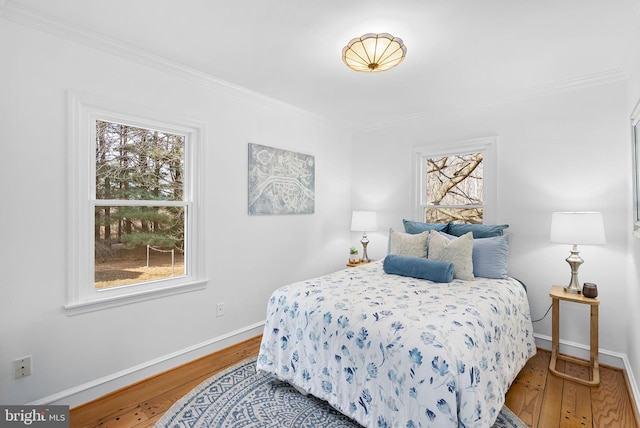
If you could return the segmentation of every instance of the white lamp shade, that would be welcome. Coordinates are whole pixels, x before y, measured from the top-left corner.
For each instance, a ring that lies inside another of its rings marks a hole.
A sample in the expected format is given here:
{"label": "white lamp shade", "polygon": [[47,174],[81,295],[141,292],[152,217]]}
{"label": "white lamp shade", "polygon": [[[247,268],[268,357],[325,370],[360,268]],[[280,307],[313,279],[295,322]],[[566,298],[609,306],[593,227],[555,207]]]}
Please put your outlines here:
{"label": "white lamp shade", "polygon": [[376,212],[370,211],[353,211],[352,216],[351,231],[358,231],[362,232],[371,231],[376,231],[378,227],[377,222],[377,216]]}
{"label": "white lamp shade", "polygon": [[604,226],[601,212],[554,212],[552,215],[550,238],[551,242],[566,244],[585,245],[606,244]]}

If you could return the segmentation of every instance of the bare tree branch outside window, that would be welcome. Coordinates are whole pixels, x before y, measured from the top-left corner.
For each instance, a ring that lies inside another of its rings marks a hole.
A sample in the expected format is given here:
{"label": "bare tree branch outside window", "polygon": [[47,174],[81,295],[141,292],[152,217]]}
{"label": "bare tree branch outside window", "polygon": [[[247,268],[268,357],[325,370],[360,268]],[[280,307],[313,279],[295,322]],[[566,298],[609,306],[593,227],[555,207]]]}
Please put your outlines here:
{"label": "bare tree branch outside window", "polygon": [[460,155],[426,158],[426,198],[425,221],[429,223],[445,223],[449,222],[466,223],[482,223],[483,219],[483,153],[471,153]]}

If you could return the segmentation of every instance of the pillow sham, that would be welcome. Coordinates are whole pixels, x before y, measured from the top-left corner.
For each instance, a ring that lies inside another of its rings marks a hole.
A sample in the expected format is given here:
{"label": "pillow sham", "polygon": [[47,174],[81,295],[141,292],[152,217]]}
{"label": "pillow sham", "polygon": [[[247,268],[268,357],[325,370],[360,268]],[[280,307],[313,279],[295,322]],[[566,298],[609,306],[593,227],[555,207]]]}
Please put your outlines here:
{"label": "pillow sham", "polygon": [[501,279],[507,277],[508,265],[509,235],[503,235],[494,237],[474,239],[472,256],[473,260],[473,272],[475,276],[480,277]]}
{"label": "pillow sham", "polygon": [[[473,272],[474,276],[487,278],[502,279],[507,277],[508,265],[509,235],[505,234],[500,236],[474,239],[472,252]],[[455,239],[455,236],[440,232],[440,234],[448,239]]]}
{"label": "pillow sham", "polygon": [[383,269],[385,273],[429,280],[435,282],[447,283],[453,281],[454,271],[453,264],[447,262],[422,258],[400,256],[391,254],[386,256],[383,262]]}
{"label": "pillow sham", "polygon": [[388,246],[388,254],[391,254],[403,256],[427,258],[427,241],[430,233],[426,231],[418,234],[412,234],[397,232],[390,228]]}
{"label": "pillow sham", "polygon": [[406,233],[414,234],[418,234],[422,232],[431,230],[435,230],[443,232],[447,232],[448,223],[428,223],[406,220],[408,219],[403,219],[403,223],[404,227]]}
{"label": "pillow sham", "polygon": [[428,254],[429,259],[438,260],[452,263],[454,268],[454,279],[474,280],[472,255],[473,245],[473,234],[469,232],[459,237],[448,239],[439,232],[433,230],[429,232]]}
{"label": "pillow sham", "polygon": [[506,224],[500,225],[469,224],[448,223],[448,228],[444,232],[454,236],[461,236],[469,232],[472,232],[474,238],[485,238],[504,235],[504,230],[510,226]]}

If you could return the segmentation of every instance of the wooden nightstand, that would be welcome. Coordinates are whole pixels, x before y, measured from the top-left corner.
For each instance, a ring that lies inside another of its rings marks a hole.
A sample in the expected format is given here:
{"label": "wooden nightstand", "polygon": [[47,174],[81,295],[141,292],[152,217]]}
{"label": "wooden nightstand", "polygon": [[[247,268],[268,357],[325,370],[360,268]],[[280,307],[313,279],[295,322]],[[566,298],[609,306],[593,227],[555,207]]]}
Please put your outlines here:
{"label": "wooden nightstand", "polygon": [[[598,318],[599,298],[588,298],[580,294],[567,293],[562,286],[552,286],[550,293],[552,300],[552,352],[549,369],[552,373],[560,377],[574,381],[585,385],[592,386],[598,385],[600,381],[598,357]],[[565,355],[559,353],[559,332],[560,300],[582,304],[586,304],[590,306],[590,359],[588,363],[580,359]],[[556,363],[558,359],[564,360],[574,363],[588,366],[590,369],[590,380],[581,379],[556,370]]]}
{"label": "wooden nightstand", "polygon": [[349,261],[346,265],[346,266],[351,267],[356,267],[360,266],[373,262],[373,260],[369,260],[368,262],[358,261],[360,262],[351,262]]}

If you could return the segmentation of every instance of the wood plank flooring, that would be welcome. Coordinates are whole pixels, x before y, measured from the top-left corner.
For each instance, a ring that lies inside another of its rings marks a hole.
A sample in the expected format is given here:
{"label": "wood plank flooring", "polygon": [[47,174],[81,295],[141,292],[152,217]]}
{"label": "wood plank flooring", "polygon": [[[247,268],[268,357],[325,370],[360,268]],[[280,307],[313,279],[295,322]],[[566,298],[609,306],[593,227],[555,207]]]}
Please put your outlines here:
{"label": "wood plank flooring", "polygon": [[[506,404],[520,419],[531,427],[550,428],[590,427],[625,428],[640,428],[637,414],[623,370],[601,366],[601,384],[597,387],[589,387],[554,376],[548,370],[550,351],[539,350],[520,373],[507,394]],[[152,427],[170,406],[204,380],[244,359],[258,355],[261,337],[256,337],[125,388],[73,409],[70,413],[70,427],[131,428]],[[587,376],[586,367],[561,361],[557,369],[579,376]]]}
{"label": "wood plank flooring", "polygon": [[[557,377],[548,371],[551,352],[539,349],[537,353],[520,372],[506,396],[506,404],[527,426],[544,428],[551,427],[567,428],[572,427],[604,427],[639,428],[637,412],[623,370],[600,365],[601,382],[599,386],[591,387]],[[558,370],[588,380],[588,368],[582,365],[574,364],[560,360],[557,365]]]}
{"label": "wood plank flooring", "polygon": [[199,384],[216,373],[222,371],[247,358],[258,355],[261,336],[243,342],[201,358],[125,388],[70,410],[70,427],[131,428],[152,427],[171,406],[175,402],[185,395]]}

